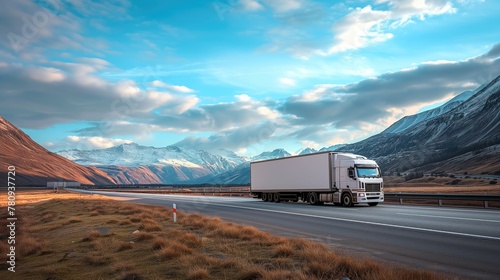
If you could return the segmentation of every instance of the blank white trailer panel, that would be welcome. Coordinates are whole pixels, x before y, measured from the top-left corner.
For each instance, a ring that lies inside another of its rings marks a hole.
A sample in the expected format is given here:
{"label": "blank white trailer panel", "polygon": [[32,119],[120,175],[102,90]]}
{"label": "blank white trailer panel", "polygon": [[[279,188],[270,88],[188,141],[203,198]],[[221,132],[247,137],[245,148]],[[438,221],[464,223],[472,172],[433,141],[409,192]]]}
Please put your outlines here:
{"label": "blank white trailer panel", "polygon": [[329,191],[331,188],[331,176],[330,153],[322,153],[318,154],[306,155],[251,163],[251,188],[252,192],[293,191]]}

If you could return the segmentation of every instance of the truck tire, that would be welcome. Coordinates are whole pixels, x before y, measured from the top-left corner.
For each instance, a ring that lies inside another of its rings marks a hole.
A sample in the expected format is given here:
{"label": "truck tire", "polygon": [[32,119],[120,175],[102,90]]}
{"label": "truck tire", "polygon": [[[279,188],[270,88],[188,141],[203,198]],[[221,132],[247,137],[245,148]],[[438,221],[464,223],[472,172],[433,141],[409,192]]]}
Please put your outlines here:
{"label": "truck tire", "polygon": [[351,207],[353,204],[351,195],[348,193],[344,193],[342,196],[342,206],[347,207]]}
{"label": "truck tire", "polygon": [[371,202],[367,204],[370,206],[377,206],[378,204],[378,202]]}
{"label": "truck tire", "polygon": [[273,200],[275,203],[279,203],[280,201],[280,194],[278,193],[274,193],[273,196]]}
{"label": "truck tire", "polygon": [[317,193],[316,193],[313,192],[308,195],[308,200],[309,204],[314,205],[318,205],[319,203],[319,199]]}
{"label": "truck tire", "polygon": [[261,196],[262,199],[265,203],[267,200],[267,193],[262,193]]}
{"label": "truck tire", "polygon": [[273,200],[273,194],[271,193],[267,193],[267,202],[272,202]]}

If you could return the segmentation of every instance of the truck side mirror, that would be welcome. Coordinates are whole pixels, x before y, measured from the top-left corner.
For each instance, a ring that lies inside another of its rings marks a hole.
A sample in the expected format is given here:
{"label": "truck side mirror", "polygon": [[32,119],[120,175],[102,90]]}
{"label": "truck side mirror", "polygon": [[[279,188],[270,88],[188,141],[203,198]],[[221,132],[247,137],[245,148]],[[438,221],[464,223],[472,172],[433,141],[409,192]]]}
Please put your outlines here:
{"label": "truck side mirror", "polygon": [[348,177],[354,179],[355,179],[354,170],[354,168],[353,167],[349,167],[348,170]]}

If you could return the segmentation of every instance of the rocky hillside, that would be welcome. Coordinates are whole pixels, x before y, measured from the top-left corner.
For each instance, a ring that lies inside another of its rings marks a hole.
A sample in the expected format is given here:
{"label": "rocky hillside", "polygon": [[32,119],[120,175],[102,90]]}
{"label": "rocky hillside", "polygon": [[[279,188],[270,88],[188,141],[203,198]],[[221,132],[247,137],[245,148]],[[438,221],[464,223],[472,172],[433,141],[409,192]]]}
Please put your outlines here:
{"label": "rocky hillside", "polygon": [[0,162],[2,178],[7,178],[8,166],[14,166],[16,171],[15,178],[16,185],[45,185],[47,181],[77,181],[84,184],[113,184],[114,180],[104,172],[94,167],[86,167],[75,163],[61,156],[47,150],[35,142],[22,131],[0,116]]}
{"label": "rocky hillside", "polygon": [[[404,171],[418,169],[425,171],[446,171],[451,167],[449,163],[453,162],[453,170],[458,171],[465,171],[491,165],[491,158],[500,160],[500,152],[494,146],[500,143],[500,75],[498,77],[482,88],[469,98],[458,105],[449,110],[428,118],[417,117],[413,119],[422,119],[402,129],[389,129],[381,133],[359,142],[345,146],[342,150],[361,154],[376,159],[385,171]],[[481,172],[497,172],[498,165]],[[481,157],[476,155],[484,153]],[[462,161],[457,160],[458,156]]]}

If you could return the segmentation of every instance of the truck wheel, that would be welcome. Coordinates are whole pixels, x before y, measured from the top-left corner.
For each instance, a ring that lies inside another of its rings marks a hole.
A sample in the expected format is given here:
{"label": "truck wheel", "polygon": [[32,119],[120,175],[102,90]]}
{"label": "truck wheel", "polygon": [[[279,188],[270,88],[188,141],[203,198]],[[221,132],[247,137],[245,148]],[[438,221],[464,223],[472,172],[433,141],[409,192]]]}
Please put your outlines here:
{"label": "truck wheel", "polygon": [[261,197],[264,202],[267,201],[267,193],[263,193],[262,192]]}
{"label": "truck wheel", "polygon": [[278,193],[274,193],[273,197],[273,201],[276,203],[279,203],[280,201],[280,194]]}
{"label": "truck wheel", "polygon": [[353,205],[352,200],[352,198],[350,194],[348,193],[344,193],[342,196],[342,206],[347,207],[349,207]]}
{"label": "truck wheel", "polygon": [[377,206],[378,204],[378,202],[372,202],[367,204],[370,206]]}
{"label": "truck wheel", "polygon": [[272,193],[268,193],[267,196],[267,202],[272,202],[273,200],[273,194]]}
{"label": "truck wheel", "polygon": [[313,205],[317,205],[319,204],[319,200],[317,194],[313,192],[314,193],[310,193],[308,197],[309,204]]}

